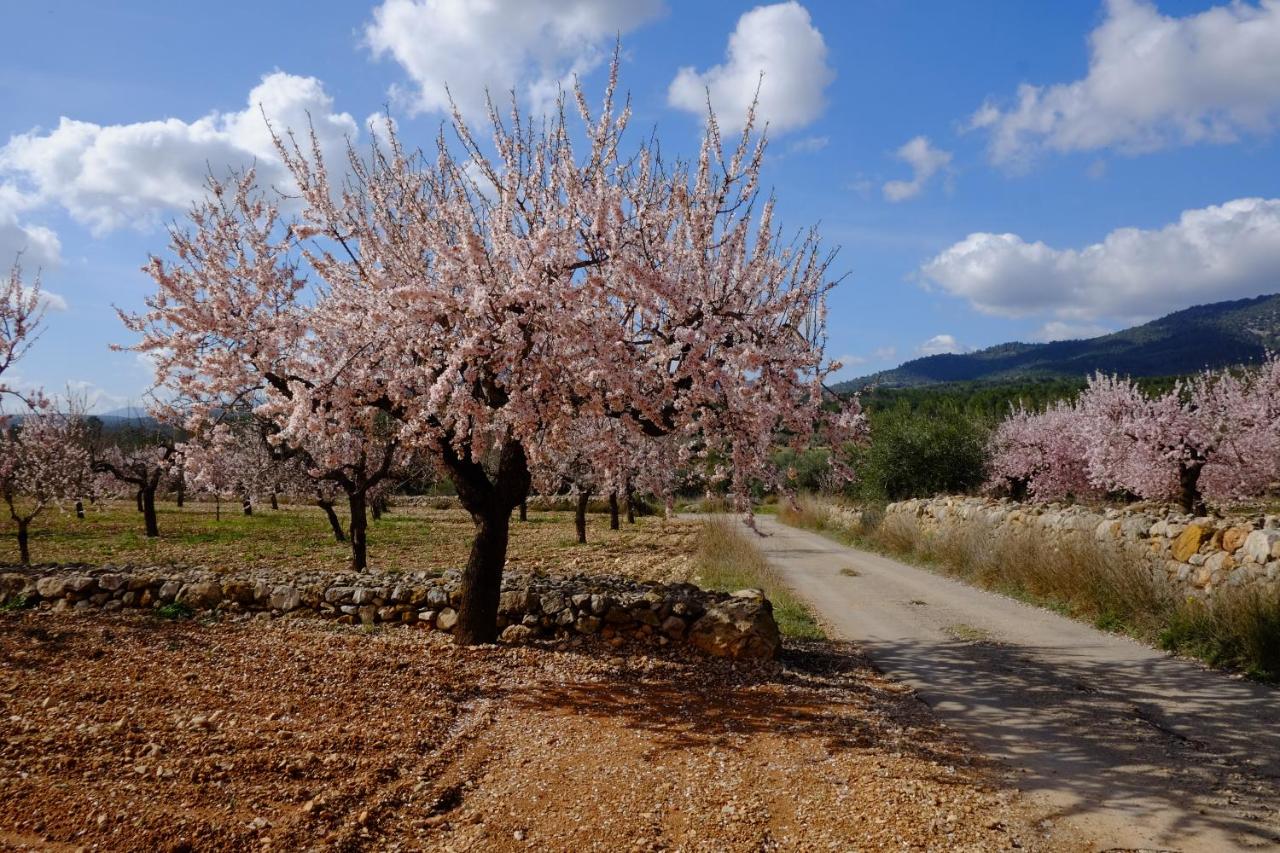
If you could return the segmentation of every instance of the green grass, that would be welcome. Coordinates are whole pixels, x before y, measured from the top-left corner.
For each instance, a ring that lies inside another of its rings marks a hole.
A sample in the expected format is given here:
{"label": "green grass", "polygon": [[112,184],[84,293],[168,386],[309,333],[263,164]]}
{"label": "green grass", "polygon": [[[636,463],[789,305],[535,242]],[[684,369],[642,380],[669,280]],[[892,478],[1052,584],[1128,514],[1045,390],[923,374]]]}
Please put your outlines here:
{"label": "green grass", "polygon": [[706,588],[730,592],[746,588],[761,589],[773,605],[774,615],[782,635],[795,639],[824,639],[825,635],[810,611],[777,576],[759,549],[749,538],[752,534],[737,522],[725,517],[713,517],[704,521],[699,538],[695,566],[699,584]]}
{"label": "green grass", "polygon": [[1087,535],[1065,539],[1053,546],[1035,532],[1016,533],[976,520],[925,530],[915,518],[869,513],[856,529],[842,523],[842,516],[810,496],[780,514],[781,521],[828,535],[846,544],[890,555],[1093,625],[1102,630],[1126,634],[1156,646],[1266,681],[1280,681],[1280,602],[1251,590],[1219,588],[1210,602],[1180,597],[1154,578],[1163,576],[1163,567],[1153,565],[1151,555],[1118,543],[1100,542]]}

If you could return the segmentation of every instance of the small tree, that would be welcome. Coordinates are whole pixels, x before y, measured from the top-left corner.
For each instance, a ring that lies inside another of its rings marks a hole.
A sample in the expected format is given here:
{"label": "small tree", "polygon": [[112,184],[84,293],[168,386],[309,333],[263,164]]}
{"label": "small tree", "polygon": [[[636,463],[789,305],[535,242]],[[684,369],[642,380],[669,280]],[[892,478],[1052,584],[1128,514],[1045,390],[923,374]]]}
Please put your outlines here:
{"label": "small tree", "polygon": [[20,425],[6,427],[0,438],[0,489],[16,527],[16,537],[22,564],[30,563],[29,530],[31,522],[48,506],[81,498],[90,486],[90,457],[81,420],[77,416],[32,411],[24,416]]}
{"label": "small tree", "polygon": [[[15,261],[6,279],[0,282],[0,377],[22,358],[38,337],[44,309],[39,276],[29,285],[25,284],[21,266]],[[0,400],[5,396],[16,396],[31,409],[39,409],[46,405],[40,395],[27,395],[0,379]]]}
{"label": "small tree", "polygon": [[144,519],[144,531],[148,538],[159,537],[159,531],[156,507],[156,494],[162,484],[171,474],[178,457],[178,448],[173,435],[162,428],[149,430],[138,427],[117,438],[117,442],[94,448],[92,462],[93,471],[111,475],[116,481],[134,488]]}

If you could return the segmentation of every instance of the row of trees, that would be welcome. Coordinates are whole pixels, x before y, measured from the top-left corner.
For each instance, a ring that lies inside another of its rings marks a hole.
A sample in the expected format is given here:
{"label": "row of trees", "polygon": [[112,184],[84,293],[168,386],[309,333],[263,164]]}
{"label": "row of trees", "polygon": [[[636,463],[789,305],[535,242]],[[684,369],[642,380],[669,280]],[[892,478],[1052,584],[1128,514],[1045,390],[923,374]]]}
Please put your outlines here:
{"label": "row of trees", "polygon": [[1178,382],[1165,393],[1146,393],[1131,379],[1096,374],[1076,401],[1059,401],[1037,411],[1018,408],[999,426],[991,438],[990,487],[1040,501],[1113,495],[1179,502],[1186,512],[1204,512],[1206,499],[1220,505],[1256,497],[1280,480],[1280,356],[1273,356],[1257,368],[1204,373]]}

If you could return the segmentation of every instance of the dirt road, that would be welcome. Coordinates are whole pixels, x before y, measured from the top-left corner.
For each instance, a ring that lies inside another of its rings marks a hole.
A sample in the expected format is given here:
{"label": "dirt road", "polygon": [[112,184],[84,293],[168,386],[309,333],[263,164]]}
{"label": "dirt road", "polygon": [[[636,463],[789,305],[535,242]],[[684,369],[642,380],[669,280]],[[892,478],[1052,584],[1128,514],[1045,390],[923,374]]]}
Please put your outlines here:
{"label": "dirt road", "polygon": [[1084,836],[1101,849],[1130,848],[1190,851],[1277,849],[1280,839],[1280,691],[1227,676],[1037,608],[884,557],[844,547],[820,535],[791,528],[765,516],[759,545],[787,582],[812,604],[833,635],[860,643],[880,669],[913,687],[944,722],[965,734],[978,749],[1007,763],[1019,788],[1057,825],[1059,837]]}

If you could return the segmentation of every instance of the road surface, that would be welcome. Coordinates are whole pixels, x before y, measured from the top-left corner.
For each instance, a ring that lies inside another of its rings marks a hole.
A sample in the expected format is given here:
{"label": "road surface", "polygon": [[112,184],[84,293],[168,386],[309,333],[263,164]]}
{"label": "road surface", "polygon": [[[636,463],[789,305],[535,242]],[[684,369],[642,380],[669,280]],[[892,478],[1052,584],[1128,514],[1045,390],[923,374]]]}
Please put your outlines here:
{"label": "road surface", "polygon": [[860,643],[881,670],[913,687],[943,721],[965,735],[979,750],[1009,766],[1015,783],[1052,823],[1056,838],[1085,838],[1099,848],[1205,851],[1280,849],[1280,690],[1230,677],[1058,615],[888,558],[846,547],[822,536],[761,517],[759,545],[782,578],[813,607],[831,634]]}

